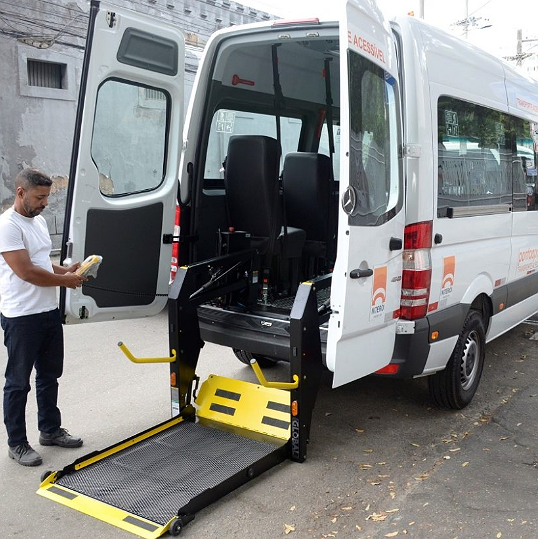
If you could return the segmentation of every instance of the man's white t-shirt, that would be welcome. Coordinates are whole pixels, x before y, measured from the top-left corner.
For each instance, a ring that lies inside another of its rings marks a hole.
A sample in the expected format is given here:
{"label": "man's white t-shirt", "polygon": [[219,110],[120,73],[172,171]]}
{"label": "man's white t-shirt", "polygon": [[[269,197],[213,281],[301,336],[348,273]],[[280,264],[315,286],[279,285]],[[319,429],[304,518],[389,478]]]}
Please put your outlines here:
{"label": "man's white t-shirt", "polygon": [[[15,211],[13,207],[5,211],[0,217],[0,253],[24,249],[26,250],[33,264],[53,273],[53,267],[50,258],[52,244],[45,219],[41,215],[31,218],[23,216]],[[56,288],[52,286],[46,287],[33,285],[20,279],[7,264],[3,256],[0,256],[0,310],[4,316],[10,318],[51,311],[57,307]]]}

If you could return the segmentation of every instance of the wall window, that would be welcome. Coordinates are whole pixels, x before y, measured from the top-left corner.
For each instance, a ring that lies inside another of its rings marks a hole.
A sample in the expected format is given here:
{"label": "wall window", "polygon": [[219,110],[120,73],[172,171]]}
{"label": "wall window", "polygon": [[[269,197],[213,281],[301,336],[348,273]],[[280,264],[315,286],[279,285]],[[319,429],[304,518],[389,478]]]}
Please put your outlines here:
{"label": "wall window", "polygon": [[31,59],[27,59],[28,81],[28,85],[32,86],[61,89],[65,86],[64,77],[66,66],[66,64],[60,64],[52,62],[47,62]]}
{"label": "wall window", "polygon": [[349,50],[349,102],[353,104],[350,108],[350,155],[349,186],[354,189],[356,197],[356,205],[349,217],[350,224],[363,225],[378,225],[393,217],[402,205],[402,186],[398,160],[398,135],[396,85],[395,80],[381,68],[357,53]]}
{"label": "wall window", "polygon": [[[227,153],[229,139],[233,135],[263,135],[276,138],[276,120],[275,116],[250,112],[221,109],[215,112],[212,120],[207,152],[204,177],[208,179],[224,179],[223,163]],[[302,120],[288,117],[281,117],[281,145],[282,149],[281,166],[286,153],[297,151],[302,125]]]}
{"label": "wall window", "polygon": [[122,196],[155,189],[161,184],[164,176],[165,166],[169,96],[161,90],[152,88],[152,101],[161,105],[156,107],[147,107],[146,87],[114,80],[107,80],[98,91],[91,146],[91,155],[99,173],[99,184],[101,192],[107,196]]}
{"label": "wall window", "polygon": [[[501,112],[461,100],[443,96],[438,102],[438,217],[484,213],[504,212],[510,209],[517,210],[533,209],[536,177],[535,157],[530,123]],[[472,208],[466,212],[465,207]]]}
{"label": "wall window", "polygon": [[18,43],[17,49],[19,72],[19,92],[21,96],[72,101],[76,100],[75,57],[71,57],[67,54],[62,54],[49,50],[41,50]]}

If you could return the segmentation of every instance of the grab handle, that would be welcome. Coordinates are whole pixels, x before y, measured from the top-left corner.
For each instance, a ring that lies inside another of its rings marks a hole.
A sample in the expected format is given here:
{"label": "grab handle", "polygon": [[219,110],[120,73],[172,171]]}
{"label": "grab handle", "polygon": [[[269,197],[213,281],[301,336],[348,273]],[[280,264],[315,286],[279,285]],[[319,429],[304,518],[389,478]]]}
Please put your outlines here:
{"label": "grab handle", "polygon": [[253,357],[250,361],[251,366],[253,369],[259,382],[263,387],[270,388],[278,389],[289,390],[297,389],[299,385],[299,378],[295,373],[293,376],[293,382],[270,382],[266,380],[257,361]]}
{"label": "grab handle", "polygon": [[118,344],[119,347],[125,355],[131,362],[139,364],[142,363],[172,363],[176,361],[176,350],[172,349],[172,357],[163,357],[141,358],[135,357],[130,351],[124,343],[120,341]]}

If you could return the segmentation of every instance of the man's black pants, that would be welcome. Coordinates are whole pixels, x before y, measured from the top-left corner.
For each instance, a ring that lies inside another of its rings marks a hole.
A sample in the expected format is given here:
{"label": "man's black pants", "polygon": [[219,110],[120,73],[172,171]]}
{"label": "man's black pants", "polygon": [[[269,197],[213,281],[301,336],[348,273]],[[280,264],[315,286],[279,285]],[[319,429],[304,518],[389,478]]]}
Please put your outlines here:
{"label": "man's black pants", "polygon": [[58,390],[58,378],[62,375],[64,352],[63,331],[59,311],[57,309],[48,312],[12,318],[0,316],[1,324],[4,334],[4,341],[8,354],[8,359],[5,375],[4,397],[3,401],[4,419],[8,435],[8,446],[14,447],[28,441],[26,431],[25,411],[30,385],[30,376],[34,366],[36,371],[35,382],[38,413],[38,430],[45,433],[54,433],[61,426],[61,415],[57,406]]}

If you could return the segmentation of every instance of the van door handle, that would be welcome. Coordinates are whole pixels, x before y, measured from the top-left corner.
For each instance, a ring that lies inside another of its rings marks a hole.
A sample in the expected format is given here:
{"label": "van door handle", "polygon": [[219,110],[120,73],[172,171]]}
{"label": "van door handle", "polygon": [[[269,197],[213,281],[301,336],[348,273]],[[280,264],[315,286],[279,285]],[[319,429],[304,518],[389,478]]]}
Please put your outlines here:
{"label": "van door handle", "polygon": [[368,277],[373,275],[373,270],[368,268],[364,269],[356,269],[351,271],[350,274],[350,278],[354,279]]}
{"label": "van door handle", "polygon": [[396,250],[401,250],[403,247],[403,242],[401,238],[391,237],[391,238],[389,242],[389,250],[393,251]]}

